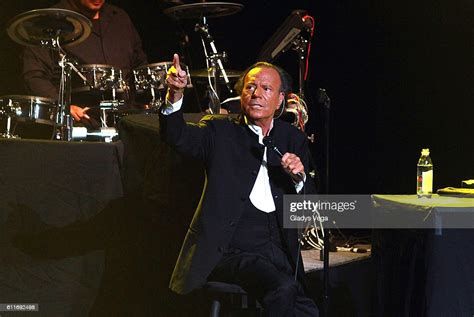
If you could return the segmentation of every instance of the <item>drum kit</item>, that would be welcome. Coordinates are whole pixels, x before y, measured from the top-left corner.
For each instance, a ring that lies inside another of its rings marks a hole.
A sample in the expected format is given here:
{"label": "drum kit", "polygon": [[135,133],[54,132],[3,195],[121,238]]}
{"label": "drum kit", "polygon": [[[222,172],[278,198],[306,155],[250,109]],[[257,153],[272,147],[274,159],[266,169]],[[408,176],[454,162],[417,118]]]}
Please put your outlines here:
{"label": "drum kit", "polygon": [[[9,95],[0,97],[0,118],[4,122],[4,129],[0,131],[0,138],[17,138],[25,136],[17,135],[15,127],[18,122],[27,122],[34,125],[39,124],[53,127],[52,139],[67,141],[88,136],[82,128],[79,134],[75,129],[70,111],[71,99],[76,93],[93,92],[102,97],[99,104],[101,128],[106,130],[107,140],[111,140],[110,135],[117,136],[109,131],[124,114],[123,109],[130,90],[129,84],[122,77],[122,71],[110,65],[96,64],[79,65],[74,59],[68,56],[63,48],[73,46],[87,39],[92,29],[92,23],[88,18],[76,12],[63,9],[50,8],[27,11],[15,17],[10,22],[6,32],[12,40],[25,46],[48,48],[59,52],[61,76],[57,101],[37,96]],[[200,34],[206,59],[206,69],[191,71],[184,63],[180,66],[188,72],[188,88],[193,87],[191,79],[208,85],[208,94],[210,98],[209,113],[220,113],[219,87],[225,85],[232,94],[231,79],[234,83],[240,75],[240,71],[224,69],[225,52],[219,53],[209,30],[207,19],[226,16],[240,12],[244,8],[241,4],[222,2],[203,2],[192,4],[178,5],[164,10],[165,14],[176,19],[189,19],[198,20],[194,30]],[[149,92],[150,97],[145,108],[155,112],[164,102],[163,97],[166,87],[166,75],[173,63],[167,61],[140,66],[132,70],[135,92]],[[73,76],[80,78],[81,85],[74,85]],[[97,136],[97,130],[90,133]],[[106,93],[109,98],[104,101]]]}
{"label": "drum kit", "polygon": [[[79,13],[64,9],[48,8],[28,11],[18,15],[11,20],[6,31],[12,40],[24,46],[47,48],[58,51],[60,58],[61,76],[57,101],[37,96],[9,95],[0,97],[0,118],[5,123],[0,138],[17,138],[24,137],[15,134],[16,130],[15,126],[20,122],[26,122],[35,125],[53,126],[52,139],[68,141],[85,136],[84,129],[75,129],[70,112],[71,99],[76,94],[95,93],[104,99],[103,95],[112,96],[107,100],[101,100],[98,106],[100,110],[101,129],[107,130],[106,134],[110,137],[110,125],[114,126],[125,112],[118,110],[126,104],[121,97],[127,98],[130,86],[122,77],[122,71],[110,65],[96,64],[79,65],[74,59],[66,55],[64,48],[78,44],[87,39],[92,29],[91,21]],[[235,70],[227,75],[222,64],[223,55],[217,53],[214,43],[208,32],[206,18],[227,16],[239,12],[244,7],[240,4],[219,2],[209,2],[186,5],[180,5],[166,9],[164,13],[173,18],[180,19],[199,19],[205,22],[199,26],[207,35],[211,45],[213,54],[209,59],[210,63],[209,70],[200,70],[195,74],[198,79],[212,76],[215,80],[214,91],[216,91],[218,81],[222,78],[227,85],[229,76],[239,76]],[[163,95],[166,88],[166,75],[173,62],[160,62],[141,66],[133,70],[134,89],[138,92],[149,92],[151,97],[145,108],[156,111],[163,104]],[[181,67],[187,71],[189,80],[188,88],[192,87],[191,77],[194,76],[183,62]],[[71,79],[74,74],[79,77],[82,84],[77,84]],[[89,133],[97,135],[97,131]]]}

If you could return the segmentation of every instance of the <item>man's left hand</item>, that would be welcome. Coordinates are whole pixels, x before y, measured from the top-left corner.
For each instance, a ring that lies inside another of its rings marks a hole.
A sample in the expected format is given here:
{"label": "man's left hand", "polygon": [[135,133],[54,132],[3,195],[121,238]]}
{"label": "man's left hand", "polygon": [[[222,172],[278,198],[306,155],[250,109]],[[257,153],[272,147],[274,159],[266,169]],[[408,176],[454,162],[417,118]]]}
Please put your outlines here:
{"label": "man's left hand", "polygon": [[283,168],[295,181],[298,181],[301,180],[299,175],[298,177],[298,173],[301,173],[301,175],[304,175],[304,166],[299,157],[295,154],[287,152],[283,156],[281,160],[281,164]]}

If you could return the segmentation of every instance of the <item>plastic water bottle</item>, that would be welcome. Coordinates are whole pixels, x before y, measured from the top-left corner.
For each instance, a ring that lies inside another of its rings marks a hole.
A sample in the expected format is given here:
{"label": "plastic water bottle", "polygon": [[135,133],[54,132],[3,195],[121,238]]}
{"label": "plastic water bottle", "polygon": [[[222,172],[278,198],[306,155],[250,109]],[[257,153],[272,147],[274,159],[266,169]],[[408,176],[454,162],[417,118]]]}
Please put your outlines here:
{"label": "plastic water bottle", "polygon": [[417,193],[418,197],[431,197],[433,190],[433,166],[432,161],[430,157],[429,149],[425,148],[427,149],[422,149],[421,153],[421,157],[419,159],[417,166]]}

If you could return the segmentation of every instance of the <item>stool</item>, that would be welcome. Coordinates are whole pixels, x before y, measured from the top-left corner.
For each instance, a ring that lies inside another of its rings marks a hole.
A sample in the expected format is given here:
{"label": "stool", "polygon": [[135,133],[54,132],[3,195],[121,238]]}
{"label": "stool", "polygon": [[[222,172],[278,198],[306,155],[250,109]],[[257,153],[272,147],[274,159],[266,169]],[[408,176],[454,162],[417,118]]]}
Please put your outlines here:
{"label": "stool", "polygon": [[[246,310],[255,312],[254,316],[261,316],[261,306],[255,299],[249,298],[248,294],[238,285],[219,282],[209,281],[202,287],[206,292],[210,294],[212,301],[210,311],[210,317],[219,317],[221,313],[221,308],[224,303],[223,297],[228,297],[231,299],[226,301],[233,305],[236,309],[236,311],[241,311]],[[237,306],[235,300],[235,296],[240,300]]]}

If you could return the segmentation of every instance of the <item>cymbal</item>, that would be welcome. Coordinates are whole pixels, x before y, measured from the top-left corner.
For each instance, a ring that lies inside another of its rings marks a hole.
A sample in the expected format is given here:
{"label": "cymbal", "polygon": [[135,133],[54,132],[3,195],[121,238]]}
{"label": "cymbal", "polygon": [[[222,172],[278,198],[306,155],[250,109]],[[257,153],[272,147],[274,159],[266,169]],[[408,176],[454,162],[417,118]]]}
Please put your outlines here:
{"label": "cymbal", "polygon": [[220,17],[234,14],[241,11],[244,6],[242,4],[222,2],[206,2],[202,3],[187,4],[180,5],[165,9],[163,12],[167,15],[174,18],[179,19],[199,19],[203,17],[209,18],[214,17]]}
{"label": "cymbal", "polygon": [[12,40],[22,45],[36,47],[41,47],[56,48],[56,40],[59,39],[60,46],[72,46],[83,41],[90,35],[92,27],[91,21],[86,17],[76,12],[70,10],[51,8],[46,9],[40,9],[28,11],[16,16],[9,22],[9,26],[6,31]]}
{"label": "cymbal", "polygon": [[[208,70],[206,69],[200,69],[198,70],[192,71],[190,72],[191,78],[197,78],[197,80],[203,79],[207,79],[208,75]],[[226,74],[230,81],[231,80],[233,79],[236,80],[240,77],[243,72],[238,70],[236,70],[226,69]],[[221,73],[219,75],[219,80],[223,80],[223,77]],[[210,74],[212,78],[212,71]]]}

